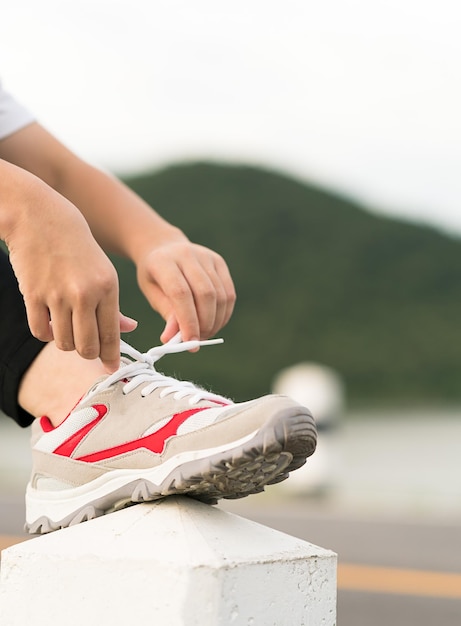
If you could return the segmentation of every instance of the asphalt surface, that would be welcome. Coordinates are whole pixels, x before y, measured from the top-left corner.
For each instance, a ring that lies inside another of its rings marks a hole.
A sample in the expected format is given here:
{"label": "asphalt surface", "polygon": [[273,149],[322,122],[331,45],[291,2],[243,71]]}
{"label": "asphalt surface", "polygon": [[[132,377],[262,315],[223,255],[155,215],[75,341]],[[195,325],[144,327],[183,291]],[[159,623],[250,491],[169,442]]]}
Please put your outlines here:
{"label": "asphalt surface", "polygon": [[[338,553],[338,626],[459,626],[461,622],[461,528],[454,521],[443,523],[423,520],[369,519],[356,519],[349,514],[328,510],[309,500],[294,499],[274,501],[263,496],[220,504],[221,508],[334,551]],[[0,498],[0,534],[5,542],[5,536],[26,537],[22,530],[24,511],[22,498],[15,496]],[[427,576],[433,573],[447,573],[458,597],[446,597],[443,583],[437,586],[418,584],[418,575]],[[360,566],[363,576],[359,577],[358,588],[350,590],[349,565]],[[395,591],[388,593],[385,581],[380,574],[382,567],[390,576]],[[415,580],[415,588],[409,593],[405,586],[405,576]],[[369,591],[369,582],[374,583],[375,591]]]}
{"label": "asphalt surface", "polygon": [[[229,511],[336,552],[338,556],[338,625],[344,626],[461,626],[461,468],[460,457],[461,423],[459,411],[436,411],[423,414],[385,414],[369,419],[367,415],[345,421],[331,440],[322,442],[305,476],[300,469],[284,485],[296,485],[299,476],[304,481],[330,476],[334,489],[328,500],[288,496],[272,488],[265,494],[219,505]],[[30,471],[29,433],[17,428],[10,420],[0,420],[0,547],[25,536],[22,530],[24,519],[23,493]]]}

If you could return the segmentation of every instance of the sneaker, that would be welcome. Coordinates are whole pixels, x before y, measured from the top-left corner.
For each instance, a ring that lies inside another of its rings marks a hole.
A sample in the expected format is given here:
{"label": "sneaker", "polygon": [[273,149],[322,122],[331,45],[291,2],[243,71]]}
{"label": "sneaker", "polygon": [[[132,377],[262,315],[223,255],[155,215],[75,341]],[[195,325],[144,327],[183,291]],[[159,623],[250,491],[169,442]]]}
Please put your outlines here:
{"label": "sneaker", "polygon": [[251,401],[236,403],[186,382],[167,377],[154,368],[156,361],[166,354],[190,350],[196,347],[222,342],[218,340],[184,342],[176,338],[143,354],[121,341],[122,364],[114,374],[100,378],[58,427],[53,427],[46,415],[33,424],[33,471],[26,493],[26,529],[31,533],[45,533],[97,517],[137,503],[183,494],[214,504],[220,498],[238,498],[263,491],[265,486],[285,480],[289,472],[300,467],[315,450],[316,434],[313,418],[307,409],[285,396],[270,395]]}

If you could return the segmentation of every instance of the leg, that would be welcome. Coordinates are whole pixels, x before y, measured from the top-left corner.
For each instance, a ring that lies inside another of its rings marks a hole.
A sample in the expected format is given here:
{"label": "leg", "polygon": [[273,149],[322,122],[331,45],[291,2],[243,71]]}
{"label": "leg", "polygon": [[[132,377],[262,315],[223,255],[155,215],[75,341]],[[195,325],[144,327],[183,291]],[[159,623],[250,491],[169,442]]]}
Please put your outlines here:
{"label": "leg", "polygon": [[18,393],[18,402],[20,407],[36,418],[46,415],[54,426],[58,426],[82,397],[99,377],[107,374],[100,360],[89,360],[81,358],[76,351],[64,352],[56,348],[54,341],[46,345],[29,366],[20,383]]}
{"label": "leg", "polygon": [[105,373],[103,366],[99,360],[89,361],[82,358],[75,352],[63,352],[57,349],[53,342],[45,344],[37,340],[30,334],[23,299],[7,256],[4,252],[0,250],[0,300],[2,311],[2,325],[0,329],[0,408],[22,426],[28,426],[34,419],[46,413],[54,425],[58,425],[97,378]]}
{"label": "leg", "polygon": [[22,426],[28,426],[33,420],[33,416],[18,404],[18,391],[22,377],[27,369],[43,348],[44,344],[33,337],[29,331],[24,303],[13,271],[6,253],[0,250],[0,299],[1,315],[0,338],[0,408]]}

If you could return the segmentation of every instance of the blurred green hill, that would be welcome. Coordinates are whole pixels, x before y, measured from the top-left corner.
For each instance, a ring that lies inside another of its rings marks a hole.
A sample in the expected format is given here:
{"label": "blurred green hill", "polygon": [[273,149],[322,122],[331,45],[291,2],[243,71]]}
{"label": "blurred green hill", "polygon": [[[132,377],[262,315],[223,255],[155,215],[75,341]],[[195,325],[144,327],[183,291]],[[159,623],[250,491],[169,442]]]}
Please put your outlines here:
{"label": "blurred green hill", "polygon": [[[124,180],[170,221],[182,228],[191,239],[221,252],[231,268],[238,292],[237,310],[228,326],[219,334],[225,338],[224,345],[202,349],[198,354],[187,354],[162,358],[160,369],[240,400],[267,393],[279,369],[303,361],[317,361],[335,368],[344,379],[350,404],[455,403],[461,401],[461,326],[460,321],[461,279],[461,241],[426,227],[377,216],[345,198],[281,174],[252,167],[197,163],[179,165]],[[132,265],[116,259],[122,285],[122,310],[140,321],[140,327],[127,339],[142,350],[157,344],[163,325],[140,296]]]}

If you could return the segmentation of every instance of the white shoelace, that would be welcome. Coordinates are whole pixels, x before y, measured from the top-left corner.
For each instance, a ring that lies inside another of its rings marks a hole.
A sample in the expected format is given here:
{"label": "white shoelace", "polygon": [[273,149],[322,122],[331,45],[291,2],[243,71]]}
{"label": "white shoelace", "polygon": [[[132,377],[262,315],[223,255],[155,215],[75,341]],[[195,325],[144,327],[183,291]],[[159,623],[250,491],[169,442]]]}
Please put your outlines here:
{"label": "white shoelace", "polygon": [[162,398],[169,394],[174,394],[174,399],[182,399],[189,396],[189,404],[193,405],[203,400],[212,400],[220,402],[229,403],[228,399],[202,389],[189,382],[175,379],[156,371],[154,366],[157,361],[167,354],[179,353],[199,347],[223,343],[222,339],[183,342],[179,333],[166,344],[154,347],[144,353],[140,352],[125,342],[121,340],[121,352],[134,360],[124,359],[125,365],[121,365],[118,370],[97,384],[89,395],[103,390],[120,381],[127,381],[123,388],[123,393],[127,394],[135,389],[140,385],[146,383],[141,392],[144,397],[161,388],[160,397]]}

